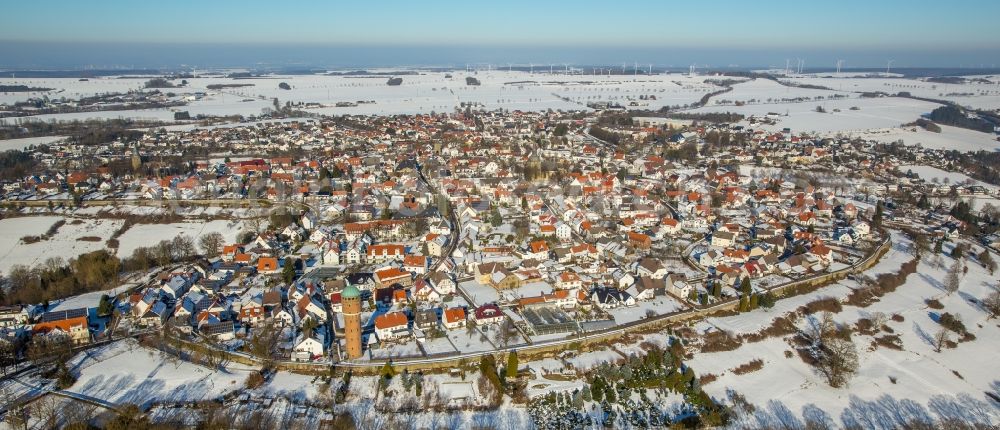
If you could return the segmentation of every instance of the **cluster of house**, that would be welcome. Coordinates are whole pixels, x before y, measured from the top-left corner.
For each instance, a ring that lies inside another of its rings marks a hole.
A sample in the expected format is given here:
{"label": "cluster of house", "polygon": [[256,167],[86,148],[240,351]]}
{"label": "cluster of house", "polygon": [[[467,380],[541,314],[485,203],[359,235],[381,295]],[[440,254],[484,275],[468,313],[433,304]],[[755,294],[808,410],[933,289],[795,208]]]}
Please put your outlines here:
{"label": "cluster of house", "polygon": [[0,343],[6,343],[11,345],[28,338],[43,337],[61,341],[66,341],[74,345],[81,345],[91,342],[94,338],[89,319],[90,314],[87,308],[62,309],[47,311],[41,306],[25,305],[0,306]]}
{"label": "cluster of house", "polygon": [[[701,277],[669,265],[666,257],[680,257],[687,244],[702,243],[689,258],[708,274],[703,277],[729,285],[774,274],[797,276],[829,270],[836,258],[834,248],[855,246],[874,235],[863,210],[833,190],[718,166],[752,162],[758,165],[816,165],[847,172],[833,157],[855,157],[859,174],[874,178],[892,170],[892,164],[866,153],[870,146],[725,125],[703,125],[644,120],[633,126],[606,127],[625,138],[655,142],[629,154],[577,132],[554,137],[557,125],[583,129],[594,119],[567,119],[559,113],[483,112],[389,117],[352,117],[350,125],[330,119],[148,134],[136,142],[109,143],[108,159],[131,162],[133,169],[85,165],[83,153],[94,149],[62,144],[40,158],[44,165],[55,165],[55,155],[71,170],[53,169],[3,184],[8,198],[21,199],[73,190],[92,196],[150,199],[245,198],[299,201],[311,209],[299,219],[245,243],[225,245],[218,260],[200,262],[162,273],[154,282],[132,293],[123,305],[127,315],[145,327],[172,326],[225,341],[268,321],[289,328],[286,346],[292,358],[306,360],[330,355],[333,335],[343,328],[341,290],[353,285],[372,303],[369,342],[395,342],[474,324],[491,324],[518,317],[515,312],[544,308],[612,310],[667,296],[686,301],[701,287]],[[138,177],[136,165],[154,165],[179,145],[204,145],[247,154],[303,148],[320,155],[309,159],[283,157],[197,162],[193,172],[181,176]],[[704,144],[712,133],[739,134],[748,145],[726,147],[708,163],[692,168],[665,159],[662,150]],[[497,302],[453,304],[460,280],[470,278],[499,292]],[[302,278],[288,285],[276,279],[289,263]],[[665,128],[687,126],[682,133]]]}

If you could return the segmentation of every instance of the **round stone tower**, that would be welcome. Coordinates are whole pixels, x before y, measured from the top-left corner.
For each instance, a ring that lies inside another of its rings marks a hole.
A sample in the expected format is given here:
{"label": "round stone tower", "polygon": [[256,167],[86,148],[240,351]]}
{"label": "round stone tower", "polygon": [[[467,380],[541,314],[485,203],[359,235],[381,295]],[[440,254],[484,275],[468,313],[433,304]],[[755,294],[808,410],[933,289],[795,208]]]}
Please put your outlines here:
{"label": "round stone tower", "polygon": [[344,326],[344,331],[347,359],[356,359],[362,357],[361,326],[360,316],[361,308],[361,293],[356,287],[348,285],[342,292],[341,297],[345,328]]}

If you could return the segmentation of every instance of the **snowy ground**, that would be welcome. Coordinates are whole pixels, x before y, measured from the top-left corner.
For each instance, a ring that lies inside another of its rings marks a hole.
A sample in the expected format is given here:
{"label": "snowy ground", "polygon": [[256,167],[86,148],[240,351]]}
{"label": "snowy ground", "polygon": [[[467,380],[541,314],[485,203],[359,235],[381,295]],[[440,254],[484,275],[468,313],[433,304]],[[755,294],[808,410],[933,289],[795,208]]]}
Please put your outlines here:
{"label": "snowy ground", "polygon": [[181,402],[213,399],[243,387],[244,382],[251,370],[238,365],[232,365],[225,370],[215,370],[171,358],[166,354],[139,346],[134,340],[123,340],[118,342],[80,353],[69,362],[68,366],[78,377],[77,382],[67,390],[73,392],[118,404],[134,403],[142,405],[160,401]]}
{"label": "snowy ground", "polygon": [[775,104],[783,100],[805,98],[816,99],[821,97],[825,98],[844,93],[835,91],[786,86],[769,79],[755,79],[733,85],[731,91],[712,98],[708,105],[716,105],[721,104],[725,101],[752,104]]}
{"label": "snowy ground", "polygon": [[[46,215],[0,219],[0,272],[8,272],[13,265],[22,264],[31,267],[40,264],[50,257],[61,257],[64,261],[82,254],[106,248],[104,243],[123,222],[118,220],[79,219]],[[42,236],[54,223],[65,218],[66,224],[60,227],[52,238],[29,244],[21,241],[24,236]],[[95,241],[79,239],[92,237],[101,238]]]}
{"label": "snowy ground", "polygon": [[799,83],[824,86],[838,91],[863,92],[882,92],[890,94],[895,94],[901,92],[908,92],[914,96],[935,99],[948,100],[968,107],[991,110],[1000,108],[1000,80],[995,76],[985,76],[991,83],[944,84],[915,79],[869,78],[835,78],[813,77],[799,77],[782,80]]}
{"label": "snowy ground", "polygon": [[622,307],[609,310],[608,313],[612,315],[616,323],[620,325],[648,318],[651,315],[661,315],[685,309],[685,306],[670,296],[663,296],[650,300],[639,301],[636,306],[630,307]]}
{"label": "snowy ground", "polygon": [[998,188],[997,186],[973,179],[962,173],[946,171],[935,167],[923,165],[904,165],[898,167],[899,171],[904,172],[911,171],[927,182],[937,182],[943,184],[951,184],[956,185],[968,183],[985,187],[992,190]]}
{"label": "snowy ground", "polygon": [[475,279],[459,283],[458,288],[473,301],[470,305],[479,306],[484,304],[497,302],[499,299],[499,295],[496,289],[488,285],[481,284]]}
{"label": "snowy ground", "polygon": [[0,140],[0,151],[4,151],[18,149],[23,149],[33,145],[37,146],[40,145],[47,145],[65,138],[65,136],[45,136],[41,137],[33,137],[25,138]]}
{"label": "snowy ground", "polygon": [[998,136],[971,130],[943,125],[939,125],[942,131],[938,133],[928,131],[918,127],[901,127],[855,131],[849,131],[843,134],[852,137],[856,137],[886,143],[901,141],[908,145],[919,145],[925,148],[943,150],[976,151],[995,151],[1000,150],[1000,141],[996,140]]}
{"label": "snowy ground", "polygon": [[265,385],[258,389],[259,392],[273,396],[279,396],[289,398],[295,400],[304,401],[310,398],[314,398],[319,394],[317,377],[312,376],[302,375],[289,372],[276,372],[270,380]]}
{"label": "snowy ground", "polygon": [[[544,73],[509,72],[499,70],[472,72],[421,72],[416,75],[399,75],[404,80],[400,86],[387,86],[388,76],[273,75],[257,79],[233,79],[218,77],[203,77],[188,79],[188,86],[161,90],[177,94],[177,99],[196,92],[204,93],[203,97],[178,108],[56,114],[36,116],[39,121],[126,117],[172,121],[174,111],[187,111],[194,115],[258,115],[277,98],[279,102],[316,103],[309,111],[324,114],[404,114],[451,111],[469,103],[489,109],[530,110],[534,111],[551,109],[586,110],[586,104],[592,102],[611,102],[634,108],[657,110],[664,106],[685,105],[698,101],[704,94],[718,90],[717,86],[705,82],[709,77],[680,75],[625,76],[549,74],[547,67]],[[55,89],[47,93],[34,92],[0,94],[0,103],[12,103],[34,97],[71,98],[114,92],[120,93],[140,89],[147,79],[94,78],[87,81],[59,78],[14,79],[0,77],[0,84],[21,84]],[[209,90],[211,84],[251,84],[245,87]],[[465,77],[474,77],[482,83],[477,86],[466,86]],[[334,107],[339,102],[358,103],[352,107]],[[277,85],[282,82],[290,84],[291,90],[280,90]]]}
{"label": "snowy ground", "polygon": [[[777,121],[775,125],[755,125],[775,132],[789,127],[794,134],[802,132],[827,136],[841,134],[884,142],[902,141],[909,145],[919,145],[934,149],[957,149],[968,151],[1000,149],[997,135],[942,125],[940,134],[913,127],[900,128],[942,105],[936,103],[900,97],[871,98],[858,98],[858,91],[884,91],[894,94],[900,91],[908,91],[917,96],[950,100],[987,109],[1000,109],[1000,86],[983,84],[970,85],[958,92],[971,91],[981,94],[973,97],[942,97],[931,89],[945,86],[914,80],[888,79],[863,79],[803,78],[792,81],[829,87],[832,91],[788,87],[763,78],[734,85],[732,91],[713,98],[709,105],[692,111],[698,113],[731,112],[758,117],[768,116]],[[781,99],[794,99],[800,97],[824,97],[828,99],[798,102],[790,102]],[[846,99],[829,99],[833,94],[848,95]],[[732,105],[736,101],[747,103],[743,106]],[[822,107],[825,113],[817,112],[817,107]],[[918,92],[921,87],[927,91]]]}
{"label": "snowy ground", "polygon": [[124,257],[132,255],[136,248],[151,246],[162,240],[169,240],[179,235],[187,235],[196,240],[205,233],[218,232],[223,235],[227,243],[233,243],[243,228],[241,221],[217,220],[210,221],[190,221],[167,224],[138,224],[133,226],[122,235],[119,239],[118,255]]}
{"label": "snowy ground", "polygon": [[[746,423],[771,426],[782,425],[800,426],[805,418],[820,419],[835,427],[858,424],[863,428],[889,429],[901,427],[900,420],[921,417],[952,418],[996,425],[1000,420],[1000,411],[984,393],[1000,393],[1000,383],[992,366],[984,365],[1000,358],[996,345],[1000,338],[996,320],[987,320],[983,310],[969,300],[982,298],[997,287],[994,279],[975,261],[968,261],[969,272],[963,279],[959,292],[948,297],[940,285],[952,258],[943,255],[943,267],[936,264],[938,257],[928,257],[905,284],[867,308],[846,307],[834,317],[840,323],[850,325],[877,312],[902,315],[903,321],[889,321],[888,326],[902,338],[903,351],[871,346],[872,337],[855,333],[852,337],[858,346],[860,369],[846,389],[831,389],[820,375],[795,354],[788,358],[785,352],[793,349],[783,338],[771,338],[755,343],[746,343],[734,351],[696,354],[690,364],[701,374],[714,374],[720,377],[704,387],[713,396],[724,398],[727,390],[735,390],[757,405],[759,410]],[[775,308],[767,312],[757,311],[732,317],[713,318],[703,323],[739,333],[760,329],[771,318],[761,318],[768,313],[775,316],[821,297],[844,297],[849,291],[846,281],[797,298],[779,300]],[[959,315],[977,339],[937,353],[928,340],[940,327],[934,320],[941,311]],[[908,257],[897,247],[870,273],[894,272]],[[765,364],[761,370],[741,375],[733,374],[731,369],[755,359],[762,359]],[[929,298],[938,298],[945,307],[940,311],[929,309],[923,301]],[[810,323],[808,318],[799,322],[800,328]]]}
{"label": "snowy ground", "polygon": [[[780,130],[787,127],[794,133],[830,133],[889,128],[913,122],[922,115],[928,113],[941,105],[922,101],[904,98],[849,98],[851,99],[828,100],[790,103],[750,104],[743,106],[708,106],[692,111],[697,113],[722,112],[734,112],[748,116],[764,117],[769,114],[779,122],[772,126],[767,125],[757,126],[772,130]],[[823,107],[826,113],[816,112],[817,106]],[[718,97],[725,98],[729,93]],[[857,106],[857,110],[850,109]]]}
{"label": "snowy ground", "polygon": [[49,311],[62,310],[67,310],[79,308],[95,308],[99,305],[101,297],[105,294],[112,297],[127,291],[136,285],[130,284],[123,284],[117,287],[105,290],[81,294],[57,301],[51,301]]}

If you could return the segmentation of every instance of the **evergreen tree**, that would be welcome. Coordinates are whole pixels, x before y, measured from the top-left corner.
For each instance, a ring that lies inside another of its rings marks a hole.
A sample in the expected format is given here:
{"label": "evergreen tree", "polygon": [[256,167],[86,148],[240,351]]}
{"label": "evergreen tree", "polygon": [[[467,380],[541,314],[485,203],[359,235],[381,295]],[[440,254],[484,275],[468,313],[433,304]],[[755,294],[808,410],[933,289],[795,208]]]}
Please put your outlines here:
{"label": "evergreen tree", "polygon": [[595,378],[594,383],[590,386],[591,394],[591,398],[596,402],[601,402],[603,398],[604,390],[603,381],[599,378]]}
{"label": "evergreen tree", "polygon": [[294,279],[295,279],[296,273],[295,267],[298,259],[286,258],[284,264],[282,272],[282,276],[286,284],[291,284]]}
{"label": "evergreen tree", "polygon": [[516,351],[511,350],[508,355],[506,373],[507,378],[516,378],[518,371],[518,357]]}
{"label": "evergreen tree", "polygon": [[381,376],[386,379],[390,379],[395,376],[395,371],[391,363],[387,361],[382,367],[380,371]]}
{"label": "evergreen tree", "polygon": [[776,301],[776,297],[770,292],[768,292],[760,296],[759,301],[759,306],[766,309],[769,309],[773,307]]}
{"label": "evergreen tree", "polygon": [[608,385],[605,394],[605,398],[607,402],[612,404],[617,402],[617,394],[613,383]]}

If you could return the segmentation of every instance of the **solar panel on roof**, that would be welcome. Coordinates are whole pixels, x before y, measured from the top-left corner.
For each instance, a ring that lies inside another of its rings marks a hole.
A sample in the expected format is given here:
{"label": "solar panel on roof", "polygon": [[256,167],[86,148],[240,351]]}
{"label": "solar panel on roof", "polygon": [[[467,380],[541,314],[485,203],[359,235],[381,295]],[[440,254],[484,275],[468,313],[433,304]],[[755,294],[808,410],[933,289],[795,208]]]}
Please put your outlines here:
{"label": "solar panel on roof", "polygon": [[85,317],[89,314],[87,308],[78,308],[69,310],[59,311],[47,312],[42,315],[41,320],[43,322],[47,322],[63,320],[72,318]]}

